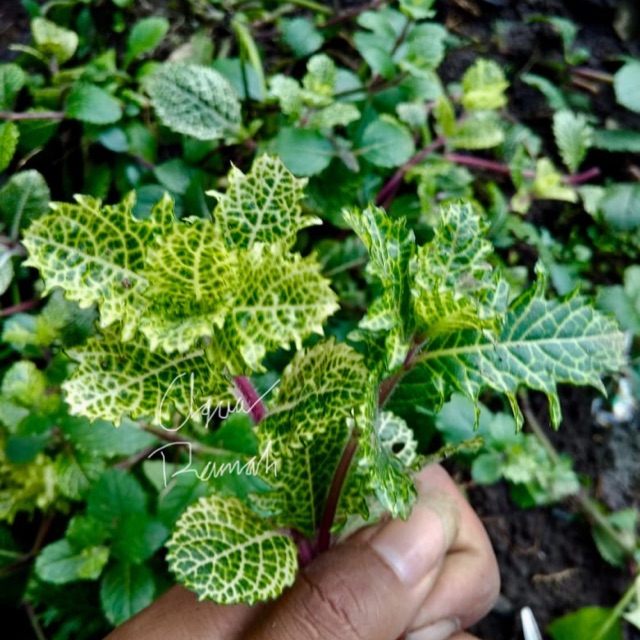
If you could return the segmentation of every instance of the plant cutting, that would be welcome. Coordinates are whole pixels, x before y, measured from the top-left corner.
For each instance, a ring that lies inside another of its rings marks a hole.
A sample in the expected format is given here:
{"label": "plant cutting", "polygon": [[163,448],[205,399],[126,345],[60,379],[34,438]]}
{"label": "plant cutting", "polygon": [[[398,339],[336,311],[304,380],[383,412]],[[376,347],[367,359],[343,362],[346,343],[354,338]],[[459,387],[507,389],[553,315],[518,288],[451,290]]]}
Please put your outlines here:
{"label": "plant cutting", "polygon": [[[29,265],[40,270],[47,292],[59,287],[82,307],[98,306],[98,332],[84,344],[67,351],[77,366],[63,386],[71,413],[119,423],[126,418],[148,421],[157,434],[171,434],[181,424],[180,437],[199,442],[202,414],[191,409],[239,402],[251,416],[258,453],[268,451],[277,468],[255,470],[263,485],[259,491],[239,491],[235,496],[209,492],[182,513],[168,541],[168,562],[177,579],[203,597],[222,603],[253,602],[278,596],[294,579],[299,564],[326,550],[340,531],[388,512],[393,517],[408,517],[416,493],[410,475],[424,463],[416,453],[413,433],[403,416],[418,404],[437,413],[454,391],[476,403],[485,390],[506,395],[519,428],[523,420],[515,395],[521,386],[545,393],[555,426],[561,420],[557,383],[587,384],[602,389],[601,375],[624,365],[624,337],[612,320],[597,312],[577,293],[558,299],[545,298],[545,275],[539,270],[535,285],[514,298],[500,271],[492,266],[492,248],[480,217],[467,202],[444,206],[431,240],[419,246],[402,219],[392,219],[377,206],[346,210],[343,216],[367,249],[375,297],[358,327],[343,341],[322,337],[324,324],[337,308],[336,297],[314,254],[303,256],[294,249],[298,232],[318,220],[303,214],[301,205],[306,179],[295,178],[276,156],[261,155],[246,173],[234,167],[228,175],[226,192],[215,192],[217,203],[210,219],[175,219],[169,196],[157,203],[148,219],[138,220],[132,213],[133,197],[111,206],[81,195],[74,204],[54,203],[52,213],[33,222],[23,237]],[[296,345],[270,398],[262,400],[252,380],[269,372],[269,356]]]}

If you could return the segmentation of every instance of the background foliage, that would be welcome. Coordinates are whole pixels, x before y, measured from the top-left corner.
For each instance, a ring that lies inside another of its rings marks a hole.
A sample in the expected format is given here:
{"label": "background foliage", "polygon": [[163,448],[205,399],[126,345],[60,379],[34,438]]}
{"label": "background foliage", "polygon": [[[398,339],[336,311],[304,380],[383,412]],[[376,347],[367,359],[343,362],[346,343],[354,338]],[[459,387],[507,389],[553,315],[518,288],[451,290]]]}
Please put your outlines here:
{"label": "background foliage", "polygon": [[[518,386],[523,381],[549,396],[553,425],[561,421],[556,381],[600,384],[599,375],[612,355],[610,342],[598,354],[577,344],[555,370],[553,353],[498,353],[485,347],[501,297],[517,300],[499,338],[508,343],[521,326],[571,330],[573,337],[613,332],[611,322],[583,310],[581,297],[565,297],[579,287],[628,332],[629,364],[608,384],[613,401],[598,407],[596,418],[619,429],[633,419],[638,391],[640,196],[637,172],[624,175],[608,169],[640,148],[640,60],[631,56],[614,61],[611,75],[590,68],[575,25],[556,15],[537,16],[562,43],[563,60],[522,71],[477,53],[450,79],[447,62],[475,44],[444,24],[437,2],[409,0],[338,9],[311,2],[188,1],[177,11],[169,2],[152,15],[127,0],[25,3],[29,30],[0,64],[0,282],[2,330],[0,417],[0,588],[4,604],[17,610],[26,637],[98,637],[145,606],[172,583],[163,546],[189,504],[170,546],[169,560],[177,571],[189,574],[187,530],[198,524],[198,512],[242,521],[248,494],[262,510],[287,512],[298,530],[312,534],[321,515],[310,495],[301,507],[286,491],[307,468],[293,468],[275,504],[264,478],[227,473],[203,483],[194,475],[180,474],[166,488],[162,460],[146,457],[171,439],[159,423],[173,419],[144,387],[129,384],[149,370],[166,372],[153,382],[165,390],[187,358],[207,388],[227,392],[211,362],[224,361],[235,375],[263,369],[253,382],[264,392],[281,376],[280,400],[293,397],[296,376],[323,375],[328,363],[340,362],[366,386],[367,368],[352,354],[316,345],[319,325],[340,344],[356,331],[367,346],[368,366],[383,378],[402,365],[417,329],[433,338],[430,350],[388,399],[389,414],[382,413],[378,432],[360,450],[360,468],[385,508],[402,512],[407,489],[381,464],[399,433],[424,455],[461,448],[474,483],[508,482],[513,500],[521,506],[549,505],[571,496],[593,525],[594,542],[607,562],[627,569],[629,587],[617,608],[584,609],[549,628],[553,638],[570,638],[578,623],[596,638],[620,638],[623,616],[637,626],[637,504],[611,512],[593,500],[570,458],[554,452]],[[247,416],[236,415],[190,430],[195,457],[221,464],[258,455],[262,445]],[[512,94],[524,84],[545,104],[545,118],[531,126],[514,115]],[[316,311],[282,321],[279,315],[251,316],[251,307],[266,306],[276,294],[282,307],[295,306],[300,290]],[[602,84],[623,115],[602,117],[575,78]],[[281,583],[291,582],[296,555],[290,537],[269,538],[263,553],[285,553]],[[276,436],[292,416],[304,426],[313,407],[303,406],[265,423]],[[363,480],[355,475],[347,489],[345,514],[358,510]],[[472,359],[442,356],[460,339],[479,348]],[[191,389],[185,379],[172,398],[175,408],[188,414]],[[307,366],[279,346],[307,347]],[[448,390],[430,388],[434,372],[448,377]],[[363,397],[362,425],[370,424],[371,398]],[[197,586],[209,595],[229,586],[224,582]],[[264,523],[248,519],[251,535],[262,536]],[[139,330],[153,351],[128,340]],[[318,475],[314,486],[326,488],[331,479]],[[507,25],[497,26],[495,38],[506,37]],[[170,457],[178,469],[185,459],[175,452]],[[418,442],[405,438],[408,423]],[[515,432],[525,417],[528,431]]]}

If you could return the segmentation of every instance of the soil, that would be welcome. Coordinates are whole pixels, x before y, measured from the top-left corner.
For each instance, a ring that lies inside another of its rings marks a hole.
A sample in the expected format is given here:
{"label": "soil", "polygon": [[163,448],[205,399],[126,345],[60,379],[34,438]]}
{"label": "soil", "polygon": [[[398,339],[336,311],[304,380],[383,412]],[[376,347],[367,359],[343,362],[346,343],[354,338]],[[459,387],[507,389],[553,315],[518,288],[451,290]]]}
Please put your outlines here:
{"label": "soil", "polygon": [[[591,536],[590,524],[581,517],[576,505],[569,501],[549,509],[518,509],[510,498],[506,485],[502,483],[491,487],[468,487],[469,499],[487,528],[497,555],[502,577],[501,599],[489,616],[475,627],[474,631],[480,638],[494,640],[521,640],[518,611],[525,606],[531,607],[541,627],[546,627],[553,619],[584,606],[614,606],[629,584],[630,571],[614,569],[601,558]],[[590,410],[592,395],[585,390],[565,389],[561,393],[564,421],[558,432],[548,431],[555,448],[573,457],[578,472],[590,481],[594,496],[609,508],[640,507],[640,466],[637,462],[640,451],[640,421],[605,429],[595,424]],[[541,400],[537,407],[538,418],[543,425],[549,424],[546,404]],[[639,640],[640,633],[627,628],[624,640]]]}

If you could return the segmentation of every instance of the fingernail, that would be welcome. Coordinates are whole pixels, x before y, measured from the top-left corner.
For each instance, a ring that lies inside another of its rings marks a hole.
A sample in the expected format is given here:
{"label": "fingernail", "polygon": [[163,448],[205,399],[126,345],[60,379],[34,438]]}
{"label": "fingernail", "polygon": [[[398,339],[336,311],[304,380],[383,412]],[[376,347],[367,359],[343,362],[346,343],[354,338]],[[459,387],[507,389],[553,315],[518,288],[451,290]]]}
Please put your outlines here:
{"label": "fingernail", "polygon": [[435,493],[422,496],[416,504],[408,521],[398,519],[388,522],[370,541],[371,546],[391,568],[405,585],[411,587],[415,586],[434,568],[439,564],[457,533],[459,515],[455,502],[447,496]]}
{"label": "fingernail", "polygon": [[442,620],[423,628],[413,631],[406,636],[406,640],[447,640],[462,627],[459,620],[453,619],[451,620]]}

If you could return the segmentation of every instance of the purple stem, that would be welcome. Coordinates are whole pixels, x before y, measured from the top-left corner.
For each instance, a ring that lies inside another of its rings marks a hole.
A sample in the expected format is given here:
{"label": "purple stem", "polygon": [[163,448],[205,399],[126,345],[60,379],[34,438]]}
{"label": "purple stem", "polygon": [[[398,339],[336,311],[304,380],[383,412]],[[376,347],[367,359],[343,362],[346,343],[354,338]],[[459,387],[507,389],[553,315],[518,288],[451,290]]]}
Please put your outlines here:
{"label": "purple stem", "polygon": [[234,382],[244,401],[247,406],[247,410],[252,419],[255,424],[259,424],[264,418],[266,414],[266,409],[262,402],[261,398],[253,386],[250,380],[247,376],[234,376]]}
{"label": "purple stem", "polygon": [[430,144],[414,156],[397,170],[395,174],[390,178],[380,191],[376,199],[376,205],[386,208],[389,207],[407,171],[420,162],[429,155],[444,145],[446,141],[443,136],[439,136]]}

